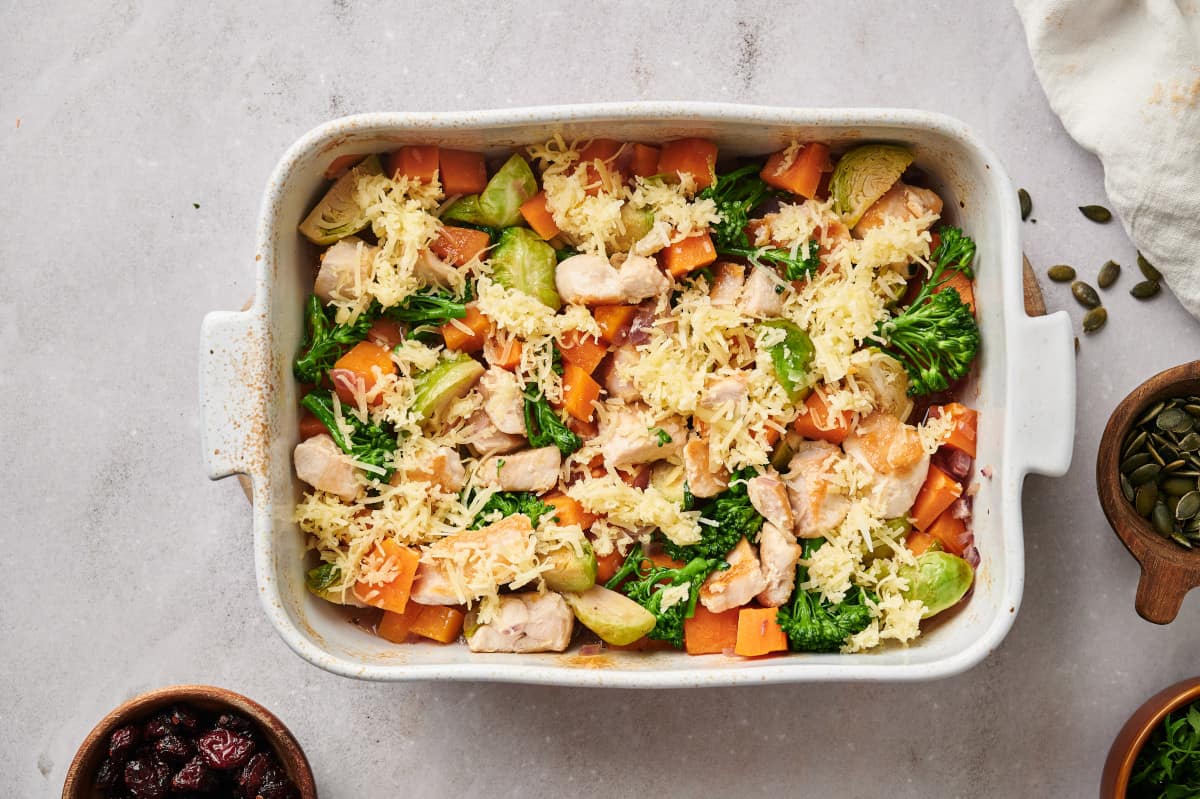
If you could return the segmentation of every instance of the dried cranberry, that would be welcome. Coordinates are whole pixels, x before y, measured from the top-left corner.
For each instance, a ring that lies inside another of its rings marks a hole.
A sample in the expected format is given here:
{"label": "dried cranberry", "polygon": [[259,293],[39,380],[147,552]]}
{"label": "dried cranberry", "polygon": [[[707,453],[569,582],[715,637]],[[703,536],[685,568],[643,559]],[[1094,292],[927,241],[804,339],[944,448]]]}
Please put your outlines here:
{"label": "dried cranberry", "polygon": [[170,712],[164,711],[151,718],[145,725],[145,734],[147,738],[159,738],[173,732],[172,718]]}
{"label": "dried cranberry", "polygon": [[170,770],[166,763],[159,759],[139,758],[127,763],[124,772],[124,778],[126,786],[136,799],[163,799],[167,794],[171,778]]}
{"label": "dried cranberry", "polygon": [[259,752],[253,755],[242,769],[237,778],[237,783],[244,797],[254,797],[258,792],[266,775],[276,767],[273,758],[266,753]]}
{"label": "dried cranberry", "polygon": [[111,759],[106,759],[101,764],[96,773],[94,783],[97,788],[106,790],[115,787],[121,778],[123,769],[117,762]]}
{"label": "dried cranberry", "polygon": [[189,760],[195,753],[195,746],[192,742],[173,733],[169,733],[158,740],[155,744],[155,752],[171,763],[179,763]]}
{"label": "dried cranberry", "polygon": [[223,713],[218,718],[216,722],[216,727],[233,730],[239,732],[248,732],[252,730],[253,726],[252,722],[243,716],[231,713]]}
{"label": "dried cranberry", "polygon": [[218,728],[204,734],[197,739],[197,749],[212,768],[224,770],[243,766],[254,752],[256,747],[254,741],[228,729]]}
{"label": "dried cranberry", "polygon": [[169,710],[172,726],[176,731],[187,730],[195,730],[199,725],[199,719],[195,712],[186,706],[182,705],[173,705]]}
{"label": "dried cranberry", "polygon": [[171,789],[176,792],[185,791],[210,792],[218,786],[218,779],[216,774],[207,764],[202,757],[196,756],[181,768],[175,775],[171,782]]}
{"label": "dried cranberry", "polygon": [[141,740],[141,735],[139,729],[131,724],[117,729],[111,734],[109,744],[109,755],[113,760],[124,763],[129,757],[133,749]]}
{"label": "dried cranberry", "polygon": [[298,799],[299,793],[295,786],[281,769],[274,767],[265,777],[256,794],[251,795],[247,794],[247,799]]}

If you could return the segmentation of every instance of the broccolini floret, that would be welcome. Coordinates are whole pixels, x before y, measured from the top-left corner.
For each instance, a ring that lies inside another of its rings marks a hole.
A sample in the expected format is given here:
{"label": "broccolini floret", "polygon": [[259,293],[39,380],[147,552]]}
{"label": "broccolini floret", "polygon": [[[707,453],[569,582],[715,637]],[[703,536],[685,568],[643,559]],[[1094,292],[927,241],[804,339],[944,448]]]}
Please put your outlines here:
{"label": "broccolini floret", "polygon": [[746,482],[758,474],[752,467],[733,472],[728,489],[712,498],[697,505],[690,491],[685,487],[684,510],[697,509],[701,511],[701,518],[713,523],[700,522],[702,540],[696,544],[681,546],[664,539],[664,549],[673,559],[686,562],[696,558],[714,558],[723,559],[743,537],[754,543],[763,524],[763,517],[755,510],[748,497]]}
{"label": "broccolini floret", "polygon": [[[779,608],[777,615],[777,623],[787,636],[791,650],[801,652],[838,652],[849,637],[865,629],[871,622],[870,610],[865,603],[867,593],[860,587],[854,586],[841,603],[834,604],[823,601],[818,594],[804,590],[801,586],[807,579],[807,568],[800,566],[797,573],[795,590],[790,604]],[[824,539],[809,539],[804,542],[803,558],[808,561],[824,542]]]}
{"label": "broccolini floret", "polygon": [[318,389],[307,394],[301,401],[301,405],[309,410],[325,425],[329,434],[342,451],[358,462],[375,467],[380,471],[371,471],[370,477],[385,481],[392,475],[391,458],[397,447],[396,435],[378,424],[361,421],[352,413],[343,413],[343,421],[351,428],[351,436],[347,438],[337,423],[333,407],[332,391]]}
{"label": "broccolini floret", "polygon": [[305,308],[306,330],[301,349],[302,354],[294,360],[293,371],[297,379],[305,383],[318,384],[326,372],[331,369],[346,347],[365,340],[372,321],[368,314],[361,314],[354,322],[347,324],[336,324],[329,317],[319,298],[315,295],[310,295]]}
{"label": "broccolini floret", "polygon": [[524,416],[526,424],[528,441],[531,447],[538,448],[552,445],[557,447],[564,457],[572,454],[582,446],[582,440],[565,425],[543,395],[538,392],[536,385],[531,383],[526,386],[524,393]]}
{"label": "broccolini floret", "polygon": [[[651,612],[656,618],[655,627],[647,634],[648,638],[667,641],[678,649],[683,647],[684,621],[694,616],[700,587],[711,573],[727,566],[723,559],[697,557],[678,568],[660,566],[645,558],[640,543],[632,548],[622,566],[605,585],[611,590],[619,590]],[[686,598],[666,608],[662,607],[664,589],[687,584],[688,593]]]}

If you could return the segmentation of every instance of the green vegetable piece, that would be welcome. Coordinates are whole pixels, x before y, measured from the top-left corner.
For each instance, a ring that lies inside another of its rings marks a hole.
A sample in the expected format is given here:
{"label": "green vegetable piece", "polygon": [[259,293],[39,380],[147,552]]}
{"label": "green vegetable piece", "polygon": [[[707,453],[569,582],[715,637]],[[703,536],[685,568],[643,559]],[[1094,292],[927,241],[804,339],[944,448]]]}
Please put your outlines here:
{"label": "green vegetable piece", "polygon": [[524,228],[509,227],[502,232],[499,242],[490,257],[494,280],[503,286],[519,290],[557,311],[562,305],[555,283],[555,274],[558,261],[554,249],[531,230]]}
{"label": "green vegetable piece", "polygon": [[627,202],[622,204],[620,214],[624,231],[617,236],[614,241],[614,249],[619,252],[631,250],[635,244],[647,235],[653,227],[655,221],[654,212],[646,208],[636,208]]}
{"label": "green vegetable piece", "polygon": [[299,226],[299,231],[314,244],[325,246],[363,230],[369,221],[355,199],[355,192],[359,179],[366,175],[381,175],[383,171],[378,157],[372,154],[337,180]]}
{"label": "green vegetable piece", "polygon": [[479,529],[487,523],[485,519],[492,515],[494,511],[499,511],[502,518],[520,513],[528,517],[532,526],[536,527],[541,517],[554,512],[554,507],[542,502],[535,494],[529,492],[497,492],[492,494],[477,514],[469,529]]}
{"label": "green vegetable piece", "polygon": [[812,379],[809,368],[815,355],[814,345],[806,332],[798,326],[787,320],[780,319],[763,322],[761,327],[784,330],[785,334],[784,340],[768,348],[776,377],[793,402],[798,402],[806,398],[811,389]]}
{"label": "green vegetable piece", "polygon": [[571,455],[582,446],[582,439],[565,425],[543,395],[539,393],[535,384],[531,383],[526,386],[524,393],[524,417],[526,424],[528,439],[531,447],[536,448],[548,446],[556,446],[564,457]]}
{"label": "green vegetable piece", "polygon": [[649,633],[656,625],[655,615],[635,601],[615,591],[599,586],[593,586],[581,592],[566,592],[561,595],[581,623],[610,645],[621,646],[631,644]]}
{"label": "green vegetable piece", "polygon": [[906,148],[894,145],[869,144],[857,147],[844,154],[838,162],[831,177],[830,186],[834,210],[840,214],[847,226],[853,228],[867,210],[895,184],[914,159],[913,154]]}
{"label": "green vegetable piece", "polygon": [[480,207],[480,195],[474,194],[461,197],[444,210],[440,218],[444,222],[460,222],[469,224],[486,226],[488,223]]}
{"label": "green vegetable piece", "polygon": [[[604,587],[612,590],[618,589],[655,616],[655,625],[645,634],[651,639],[667,641],[677,648],[683,648],[683,622],[694,615],[701,585],[713,571],[729,567],[722,557],[712,558],[696,557],[679,568],[659,566],[645,558],[640,543],[632,548],[622,566]],[[689,585],[688,598],[665,609],[661,607],[665,587]]]}
{"label": "green vegetable piece", "polygon": [[324,591],[341,579],[341,571],[335,564],[329,563],[324,563],[306,573],[306,586],[315,592]]}
{"label": "green vegetable piece", "polygon": [[684,509],[697,509],[701,511],[701,542],[683,547],[668,541],[663,542],[664,549],[669,556],[676,560],[687,562],[698,558],[723,559],[743,537],[752,543],[756,541],[764,521],[763,517],[755,510],[748,496],[746,481],[758,475],[753,467],[735,471],[731,476],[729,488],[698,506],[689,491],[685,490]]}
{"label": "green vegetable piece", "polygon": [[519,154],[514,154],[489,181],[484,190],[478,197],[478,209],[484,225],[495,227],[507,227],[515,225],[521,221],[520,206],[535,195],[538,191],[537,181],[528,163]]}
{"label": "green vegetable piece", "polygon": [[[807,568],[801,565],[797,571],[796,584],[791,603],[778,609],[777,622],[788,638],[790,650],[801,652],[837,652],[849,637],[865,629],[871,622],[870,610],[865,602],[870,595],[855,585],[846,595],[842,602],[836,605],[822,600],[818,594],[805,591],[801,586],[807,579]],[[802,559],[807,560],[825,543],[824,539],[806,539],[804,543]]]}
{"label": "green vegetable piece", "polygon": [[464,301],[445,289],[433,289],[411,294],[399,304],[384,311],[385,315],[397,321],[413,324],[425,324],[440,325],[452,318],[463,319],[466,315],[466,305]]}
{"label": "green vegetable piece", "polygon": [[363,313],[351,324],[334,324],[317,295],[310,295],[305,308],[306,328],[300,354],[293,363],[293,372],[297,379],[304,383],[319,384],[325,374],[341,355],[344,349],[365,339],[372,321],[369,313]]}
{"label": "green vegetable piece", "polygon": [[369,476],[386,481],[393,471],[390,465],[391,457],[397,446],[396,433],[381,425],[362,421],[343,406],[342,419],[350,429],[350,435],[348,439],[337,422],[333,407],[333,393],[327,390],[317,389],[302,398],[301,405],[311,411],[326,427],[330,436],[342,451],[360,463],[374,468]]}
{"label": "green vegetable piece", "polygon": [[414,398],[412,408],[419,415],[425,418],[437,416],[453,401],[462,397],[471,389],[485,370],[482,365],[466,354],[458,354],[443,361],[428,371],[416,375],[414,379]]}
{"label": "green vegetable piece", "polygon": [[903,593],[906,599],[921,601],[926,606],[921,618],[929,618],[957,604],[967,592],[972,584],[974,572],[970,564],[962,558],[943,551],[927,551],[918,557],[916,567],[904,567],[899,574],[909,580],[909,588]]}
{"label": "green vegetable piece", "polygon": [[577,592],[586,591],[595,585],[598,566],[591,544],[585,541],[582,546],[583,554],[577,554],[573,546],[567,545],[558,548],[546,554],[545,559],[552,564],[552,568],[542,573],[543,578],[548,588],[560,592]]}

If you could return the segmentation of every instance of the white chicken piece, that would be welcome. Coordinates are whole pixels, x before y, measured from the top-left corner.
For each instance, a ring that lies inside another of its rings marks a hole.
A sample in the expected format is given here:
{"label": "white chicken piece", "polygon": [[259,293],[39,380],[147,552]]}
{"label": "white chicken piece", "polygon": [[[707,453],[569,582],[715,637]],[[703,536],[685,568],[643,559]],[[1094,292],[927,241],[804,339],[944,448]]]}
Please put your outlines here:
{"label": "white chicken piece", "polygon": [[792,511],[795,535],[802,538],[814,538],[823,536],[843,521],[850,508],[850,500],[832,480],[834,468],[843,455],[837,446],[823,441],[805,441],[799,445],[789,463],[789,471],[783,477]]}
{"label": "white chicken piece", "polygon": [[919,218],[929,213],[940,216],[943,208],[943,202],[939,195],[930,190],[905,184],[898,180],[894,185],[871,206],[865,212],[853,229],[854,236],[861,239],[867,231],[882,226],[888,218],[911,220]]}
{"label": "white chicken piece", "polygon": [[371,266],[378,248],[367,244],[356,236],[349,236],[337,242],[324,252],[312,292],[326,304],[336,296],[350,301],[358,298],[360,289],[369,279]]}
{"label": "white chicken piece", "polygon": [[446,288],[459,289],[464,285],[464,277],[456,268],[445,262],[429,249],[425,249],[420,254],[413,268],[413,274],[426,285]]}
{"label": "white chicken piece", "polygon": [[633,367],[637,364],[641,357],[635,345],[626,343],[614,349],[611,355],[603,376],[603,383],[609,397],[620,399],[627,403],[631,403],[640,399],[641,395],[636,385],[630,377]]}
{"label": "white chicken piece", "polygon": [[796,566],[802,554],[802,548],[791,533],[780,528],[774,524],[768,522],[763,525],[758,539],[761,567],[766,586],[757,596],[758,602],[765,607],[778,607],[784,605],[791,597],[794,587],[796,575]]}
{"label": "white chicken piece", "polygon": [[[458,605],[465,600],[457,593],[444,565],[443,555],[453,560],[460,552],[483,550],[498,554],[511,553],[516,558],[524,551],[533,532],[530,520],[524,514],[515,514],[476,530],[466,530],[440,539],[428,546],[418,566],[409,597],[415,602],[426,605]],[[476,577],[469,561],[463,578],[470,582]]]}
{"label": "white chicken piece", "polygon": [[456,450],[448,446],[438,446],[429,455],[420,468],[394,472],[389,482],[396,487],[404,482],[427,482],[437,485],[446,493],[455,493],[461,490],[466,481],[466,471]]}
{"label": "white chicken piece", "polygon": [[725,556],[730,568],[713,572],[701,586],[699,594],[700,602],[713,613],[720,613],[746,604],[767,587],[767,581],[763,575],[760,563],[754,549],[746,539],[742,538],[734,548]]}
{"label": "white chicken piece", "polygon": [[495,619],[485,624],[477,626],[467,634],[468,647],[474,652],[501,652],[518,653],[541,652],[561,652],[568,646],[573,628],[574,618],[573,612],[559,594],[551,592],[543,594],[530,592],[501,596]]}
{"label": "white chicken piece", "polygon": [[671,282],[662,274],[653,258],[633,255],[626,258],[619,269],[602,256],[591,254],[580,254],[568,258],[558,264],[555,274],[556,287],[562,299],[570,304],[595,305],[633,303],[666,292]]}
{"label": "white chicken piece", "polygon": [[522,389],[515,375],[507,370],[499,367],[492,367],[485,372],[479,381],[479,389],[484,401],[483,409],[497,429],[506,434],[525,436],[527,432],[524,416],[524,399]]}
{"label": "white chicken piece", "polygon": [[728,486],[728,470],[719,465],[715,470],[710,462],[710,448],[707,438],[693,435],[683,447],[683,460],[687,484],[694,497],[705,498],[715,496]]}
{"label": "white chicken piece", "polygon": [[768,475],[761,475],[750,479],[747,483],[748,498],[756,511],[770,523],[790,533],[794,528],[794,518],[786,486],[776,477]]}
{"label": "white chicken piece", "polygon": [[745,378],[738,376],[730,376],[713,380],[707,384],[698,401],[701,407],[710,410],[720,409],[727,404],[739,405],[748,399],[748,388]]}
{"label": "white chicken piece", "polygon": [[916,428],[883,411],[876,411],[861,421],[842,444],[845,452],[862,466],[871,478],[871,501],[885,518],[896,518],[905,515],[911,507],[927,477],[931,457],[924,452]]}
{"label": "white chicken piece", "polygon": [[742,291],[745,281],[745,265],[729,262],[722,262],[715,266],[712,284],[710,288],[709,295],[711,305],[715,307],[731,307],[735,305]]}
{"label": "white chicken piece", "polygon": [[504,491],[529,491],[537,493],[547,491],[557,484],[562,461],[561,451],[555,446],[548,446],[487,458],[479,464],[478,473],[484,484],[497,485]]}
{"label": "white chicken piece", "polygon": [[322,433],[302,441],[294,450],[294,463],[297,476],[302,480],[318,490],[334,494],[348,501],[354,500],[358,492],[359,484],[357,475],[358,471],[349,457],[340,448],[328,434]]}
{"label": "white chicken piece", "polygon": [[[597,440],[606,464],[613,468],[622,468],[668,458],[678,453],[685,444],[688,432],[685,422],[680,417],[670,416],[660,420],[656,428],[648,428],[642,416],[635,408],[613,406],[606,418],[601,418]],[[669,440],[664,440],[657,433],[659,428]]]}
{"label": "white chicken piece", "polygon": [[467,447],[476,456],[511,453],[527,445],[526,436],[504,433],[498,429],[484,410],[479,408],[469,419],[466,426],[468,434]]}
{"label": "white chicken piece", "polygon": [[758,317],[779,317],[783,311],[783,302],[781,293],[777,289],[781,288],[783,284],[771,269],[762,266],[756,267],[752,266],[740,297],[738,303],[745,313]]}

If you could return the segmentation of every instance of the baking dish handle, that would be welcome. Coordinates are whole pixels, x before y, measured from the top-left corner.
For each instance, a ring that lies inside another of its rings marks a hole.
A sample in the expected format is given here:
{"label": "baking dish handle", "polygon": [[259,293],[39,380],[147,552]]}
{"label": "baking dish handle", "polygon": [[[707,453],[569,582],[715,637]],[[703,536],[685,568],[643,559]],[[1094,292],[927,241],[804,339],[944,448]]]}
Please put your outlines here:
{"label": "baking dish handle", "polygon": [[219,479],[235,474],[256,474],[265,462],[263,451],[266,445],[266,397],[269,387],[266,336],[260,325],[260,314],[252,310],[240,312],[219,311],[207,314],[202,321],[200,363],[200,399],[202,415],[202,442],[206,469],[210,479]]}
{"label": "baking dish handle", "polygon": [[1070,319],[1064,311],[1044,316],[1020,318],[1012,339],[1013,351],[1009,353],[1009,396],[1013,407],[1009,418],[1015,426],[1013,430],[1015,447],[1009,450],[1024,459],[1024,472],[1056,477],[1064,475],[1070,467],[1074,441],[1076,401],[1076,385],[1074,341]]}

